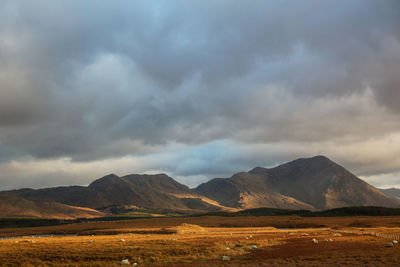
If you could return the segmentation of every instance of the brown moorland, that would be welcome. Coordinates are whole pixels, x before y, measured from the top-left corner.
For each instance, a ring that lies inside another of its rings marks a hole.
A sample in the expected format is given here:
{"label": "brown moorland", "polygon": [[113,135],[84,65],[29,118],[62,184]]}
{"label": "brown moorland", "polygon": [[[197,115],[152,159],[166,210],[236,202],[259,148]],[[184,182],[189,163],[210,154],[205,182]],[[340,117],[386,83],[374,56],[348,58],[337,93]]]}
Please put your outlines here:
{"label": "brown moorland", "polygon": [[[124,221],[83,223],[45,227],[2,229],[0,244],[0,266],[120,266],[121,260],[128,259],[131,264],[136,263],[141,266],[205,266],[275,266],[279,265],[292,266],[347,266],[351,265],[362,266],[394,266],[400,264],[400,246],[394,243],[392,248],[384,245],[400,237],[400,217],[345,217],[323,218],[305,218],[294,216],[227,217],[205,216],[201,217],[159,218]],[[68,234],[63,236],[33,236],[31,235]],[[223,256],[227,256],[230,260],[223,260]],[[314,243],[313,239],[318,240],[318,244]],[[24,235],[26,237],[14,237]],[[274,227],[284,227],[279,229]]]}

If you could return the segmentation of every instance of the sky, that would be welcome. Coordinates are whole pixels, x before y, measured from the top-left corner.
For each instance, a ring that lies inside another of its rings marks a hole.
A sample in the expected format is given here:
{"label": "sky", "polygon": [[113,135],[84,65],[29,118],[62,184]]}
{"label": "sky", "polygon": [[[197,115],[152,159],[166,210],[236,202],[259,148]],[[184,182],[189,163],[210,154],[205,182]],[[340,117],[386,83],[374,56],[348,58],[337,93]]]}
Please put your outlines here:
{"label": "sky", "polygon": [[34,188],[73,184],[84,185],[111,172],[120,175],[135,173],[166,173],[180,182],[192,187],[215,177],[229,177],[236,172],[249,170],[256,166],[271,167],[297,158],[325,155],[373,185],[380,187],[400,186],[400,0],[355,0],[247,1],[206,0],[198,1],[133,1],[125,0],[103,1],[2,0],[0,4],[0,190],[27,187]]}

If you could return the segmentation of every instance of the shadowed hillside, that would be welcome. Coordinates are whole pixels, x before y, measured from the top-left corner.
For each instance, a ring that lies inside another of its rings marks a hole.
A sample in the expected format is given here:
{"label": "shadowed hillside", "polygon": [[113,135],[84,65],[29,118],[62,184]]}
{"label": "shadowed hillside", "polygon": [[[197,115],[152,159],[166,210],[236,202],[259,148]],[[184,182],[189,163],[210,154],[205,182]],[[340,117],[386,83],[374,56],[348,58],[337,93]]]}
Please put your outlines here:
{"label": "shadowed hillside", "polygon": [[194,191],[217,201],[227,206],[239,208],[252,208],[261,207],[310,209],[310,206],[317,209],[326,209],[350,206],[375,206],[398,207],[397,201],[393,198],[384,194],[374,187],[355,176],[344,168],[323,156],[300,159],[270,169],[258,167],[253,169],[247,173],[238,173],[227,179],[214,179],[197,187]]}
{"label": "shadowed hillside", "polygon": [[104,213],[88,208],[79,207],[71,206],[53,201],[40,201],[28,200],[18,196],[12,193],[0,193],[0,217],[39,217],[46,218],[69,219],[81,218],[83,217],[87,218],[100,217],[105,215]]}
{"label": "shadowed hillside", "polygon": [[132,206],[140,208],[158,209],[168,211],[187,213],[213,211],[235,211],[231,209],[222,206],[215,202],[197,194],[191,191],[187,186],[180,184],[165,174],[147,175],[129,175],[122,177],[111,174],[94,181],[87,187],[77,186],[48,188],[36,190],[30,189],[15,190],[14,193],[24,198],[36,201],[40,200],[53,201],[70,205],[87,207],[102,210],[108,210],[108,208],[123,206]]}

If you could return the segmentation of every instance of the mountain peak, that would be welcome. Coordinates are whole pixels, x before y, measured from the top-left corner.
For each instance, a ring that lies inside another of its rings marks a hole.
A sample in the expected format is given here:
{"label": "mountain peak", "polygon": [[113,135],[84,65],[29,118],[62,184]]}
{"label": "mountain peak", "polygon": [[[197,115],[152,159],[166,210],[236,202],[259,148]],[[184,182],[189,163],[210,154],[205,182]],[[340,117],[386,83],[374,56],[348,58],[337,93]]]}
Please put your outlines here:
{"label": "mountain peak", "polygon": [[90,187],[96,187],[100,185],[106,184],[113,183],[117,182],[121,180],[121,178],[114,174],[109,174],[92,182],[89,186]]}
{"label": "mountain peak", "polygon": [[326,168],[344,168],[334,162],[328,158],[324,156],[320,155],[316,156],[307,158],[300,158],[286,163],[276,167],[275,168],[287,167],[289,166],[292,168],[299,168],[303,169],[304,168],[309,168],[315,170],[320,170]]}
{"label": "mountain peak", "polygon": [[323,155],[317,155],[309,158],[312,159],[320,159],[329,160],[329,158]]}
{"label": "mountain peak", "polygon": [[323,161],[328,162],[332,162],[329,158],[323,155],[316,155],[316,156],[308,158],[304,158],[306,159],[315,161],[319,161],[321,162]]}
{"label": "mountain peak", "polygon": [[249,172],[249,173],[254,174],[264,174],[268,172],[268,168],[260,167],[256,167],[252,169]]}
{"label": "mountain peak", "polygon": [[316,156],[305,158],[300,158],[293,161],[291,162],[301,161],[306,162],[310,162],[327,163],[331,163],[332,161],[327,157],[323,155],[316,155]]}
{"label": "mountain peak", "polygon": [[[305,158],[299,158],[295,160],[286,163],[279,166],[288,165],[293,165],[298,164],[303,165],[306,163],[320,166],[335,163],[328,158],[322,155],[318,155],[313,157]],[[262,167],[255,167],[249,171],[249,173],[263,175],[267,174],[271,169]]]}
{"label": "mountain peak", "polygon": [[169,181],[174,181],[173,178],[172,178],[166,174],[162,173],[158,173],[160,174],[131,174],[121,177],[124,179],[128,179],[132,181],[135,180],[145,180],[149,181],[151,180],[155,181],[154,180],[164,181],[162,180]]}
{"label": "mountain peak", "polygon": [[188,191],[189,189],[187,186],[179,183],[169,176],[163,173],[159,173],[161,174],[132,174],[124,176],[121,178],[136,186],[149,186],[155,188],[162,188],[166,189],[167,188],[171,190],[179,190]]}
{"label": "mountain peak", "polygon": [[118,178],[120,177],[112,173],[110,174],[109,174],[101,178],[104,178],[111,179]]}
{"label": "mountain peak", "polygon": [[132,183],[149,183],[157,181],[158,182],[168,181],[172,180],[172,178],[164,174],[129,174],[122,177],[123,179],[128,181]]}

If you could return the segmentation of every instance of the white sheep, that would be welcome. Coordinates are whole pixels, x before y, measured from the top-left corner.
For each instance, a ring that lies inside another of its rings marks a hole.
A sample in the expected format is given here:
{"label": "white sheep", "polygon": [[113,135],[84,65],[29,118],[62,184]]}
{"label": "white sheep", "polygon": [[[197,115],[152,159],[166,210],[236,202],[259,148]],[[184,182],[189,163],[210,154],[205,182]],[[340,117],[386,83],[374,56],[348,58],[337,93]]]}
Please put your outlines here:
{"label": "white sheep", "polygon": [[228,256],[224,256],[226,255],[222,256],[222,260],[225,261],[229,261],[230,259],[230,257]]}
{"label": "white sheep", "polygon": [[123,265],[130,265],[129,259],[125,259],[121,260],[120,264]]}

